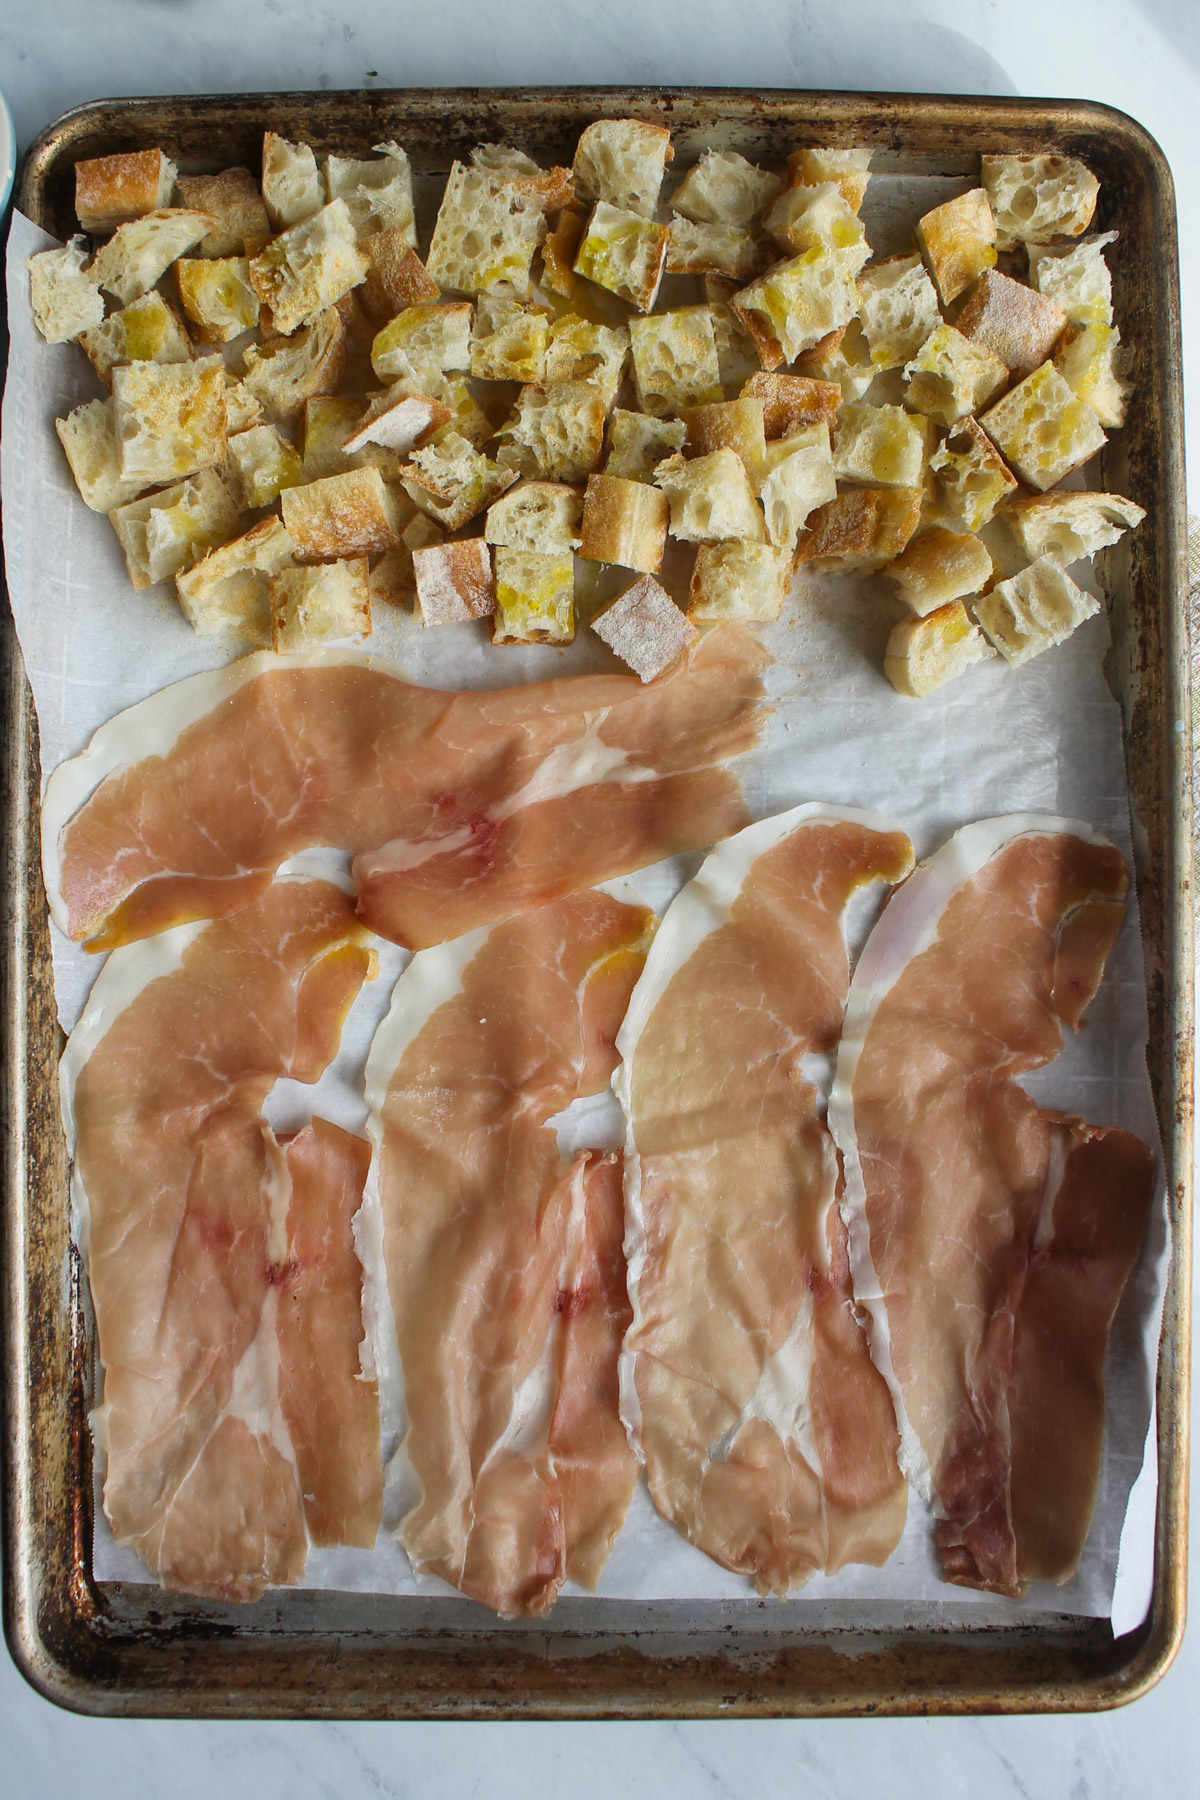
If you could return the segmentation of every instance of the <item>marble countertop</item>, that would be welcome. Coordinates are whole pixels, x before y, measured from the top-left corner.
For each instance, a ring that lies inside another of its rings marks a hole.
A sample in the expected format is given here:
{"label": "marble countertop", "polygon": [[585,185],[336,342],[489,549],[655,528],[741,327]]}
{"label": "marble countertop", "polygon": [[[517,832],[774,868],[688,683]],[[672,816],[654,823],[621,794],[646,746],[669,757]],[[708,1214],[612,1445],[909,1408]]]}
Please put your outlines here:
{"label": "marble countertop", "polygon": [[[657,0],[591,0],[440,0],[436,8],[403,0],[144,0],[45,0],[36,8],[10,6],[0,20],[0,77],[14,118],[19,149],[67,107],[102,96],[316,87],[585,84],[636,82],[1066,96],[1106,102],[1134,116],[1157,138],[1174,170],[1181,235],[1185,344],[1200,336],[1200,7],[1182,0],[1006,0],[851,0],[817,6],[812,0]],[[1200,1635],[1190,1638],[1160,1687],[1128,1709],[1099,1717],[691,1724],[445,1725],[102,1722],[71,1717],[36,1697],[0,1649],[0,1788],[14,1800],[74,1795],[204,1797],[316,1796],[504,1799],[569,1790],[575,1800],[633,1791],[644,1797],[813,1794],[843,1800],[884,1783],[890,1800],[969,1793],[977,1800],[1107,1800],[1131,1794],[1194,1793],[1200,1754]],[[1200,355],[1185,375],[1189,439],[1200,463]]]}

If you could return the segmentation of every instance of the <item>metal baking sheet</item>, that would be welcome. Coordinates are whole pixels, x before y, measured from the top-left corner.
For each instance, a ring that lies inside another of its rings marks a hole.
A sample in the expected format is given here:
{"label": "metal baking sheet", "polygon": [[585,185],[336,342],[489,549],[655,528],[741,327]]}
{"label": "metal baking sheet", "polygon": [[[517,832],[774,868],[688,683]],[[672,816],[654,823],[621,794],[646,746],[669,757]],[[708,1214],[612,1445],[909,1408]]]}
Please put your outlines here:
{"label": "metal baking sheet", "polygon": [[1116,1704],[1144,1690],[1167,1666],[1182,1634],[1185,1581],[1191,1134],[1191,936],[1184,537],[1178,285],[1171,178],[1158,148],[1134,122],[1107,109],[1070,103],[682,90],[607,89],[516,93],[476,90],[216,97],[107,102],[75,110],[44,132],[26,159],[17,205],[50,232],[70,233],[74,162],[111,151],[161,144],[186,170],[257,161],[264,126],[326,149],[364,153],[385,135],[403,139],[418,173],[443,174],[480,139],[512,141],[544,160],[569,161],[579,130],[594,117],[640,115],[669,124],[681,165],[714,143],[775,163],[804,141],[871,145],[875,167],[902,173],[968,175],[980,150],[1057,149],[1082,156],[1102,181],[1099,226],[1120,229],[1124,251],[1114,277],[1117,312],[1137,355],[1138,407],[1102,466],[1106,486],[1159,496],[1142,530],[1107,559],[1113,635],[1108,677],[1124,713],[1151,1018],[1149,1059],[1164,1146],[1174,1252],[1158,1383],[1159,1480],[1153,1605],[1143,1627],[1115,1642],[1108,1623],[1034,1612],[1018,1626],[971,1622],[964,1607],[812,1603],[798,1628],[754,1598],[717,1603],[560,1601],[547,1621],[498,1623],[462,1601],[276,1589],[254,1607],[230,1608],[91,1577],[92,1497],[86,1403],[89,1354],[84,1282],[68,1236],[67,1169],[56,1105],[57,1028],[37,841],[38,763],[34,715],[10,622],[4,621],[5,783],[9,884],[3,971],[7,1044],[5,1102],[5,1619],[11,1648],[30,1679],[53,1699],[88,1712],[201,1716],[753,1716],[830,1713],[1080,1709]]}

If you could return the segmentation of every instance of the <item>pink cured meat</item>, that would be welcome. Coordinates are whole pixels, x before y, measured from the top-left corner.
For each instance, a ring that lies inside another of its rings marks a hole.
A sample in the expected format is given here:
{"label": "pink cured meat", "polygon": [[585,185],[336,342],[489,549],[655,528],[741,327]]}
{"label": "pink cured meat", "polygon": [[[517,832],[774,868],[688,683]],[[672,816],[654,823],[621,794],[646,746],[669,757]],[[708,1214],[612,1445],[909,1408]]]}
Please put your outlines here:
{"label": "pink cured meat", "polygon": [[845,1236],[836,1205],[839,1165],[804,1058],[834,1052],[850,973],[842,914],[855,891],[871,882],[901,880],[913,863],[908,838],[867,815],[808,804],[750,827],[718,848],[666,913],[617,1043],[624,1059],[616,1085],[627,1117],[627,1239],[634,1318],[622,1356],[622,1411],[644,1452],[651,1495],[660,1512],[710,1557],[753,1580],[759,1592],[785,1594],[820,1570],[832,1572],[850,1561],[882,1563],[895,1547],[907,1515],[895,1417],[852,1300]]}
{"label": "pink cured meat", "polygon": [[388,1285],[402,1370],[408,1425],[403,1447],[417,1493],[399,1534],[412,1563],[505,1615],[543,1613],[568,1576],[593,1586],[626,1512],[637,1472],[617,1411],[617,1353],[626,1320],[619,1165],[613,1157],[584,1150],[564,1173],[550,1119],[579,1095],[599,1091],[615,1063],[614,1037],[644,955],[651,914],[594,891],[575,894],[415,957],[401,978],[368,1059],[367,1088]]}
{"label": "pink cured meat", "polygon": [[843,1155],[856,1293],[872,1312],[872,1349],[889,1380],[902,1424],[906,1469],[938,1513],[937,1538],[947,1580],[1016,1595],[1030,1579],[1066,1580],[1078,1565],[1094,1505],[1104,1427],[1103,1357],[1113,1313],[1140,1249],[1155,1182],[1155,1153],[1126,1130],[1100,1128],[1039,1106],[1016,1082],[1060,1053],[1063,1023],[1079,1029],[1122,921],[1128,874],[1119,851],[1082,825],[1022,815],[966,827],[892,898],[865,949],[852,988],[829,1117]]}
{"label": "pink cured meat", "polygon": [[109,722],[81,757],[55,770],[43,809],[43,863],[53,914],[66,934],[102,949],[198,917],[224,916],[263,890],[276,866],[305,848],[330,845],[355,854],[360,916],[373,930],[411,948],[422,947],[666,856],[706,845],[746,820],[739,784],[722,762],[754,745],[763,721],[763,652],[743,626],[716,626],[658,681],[645,686],[633,675],[576,676],[488,693],[422,689],[360,654],[328,652],[297,660],[258,656],[183,682]]}
{"label": "pink cured meat", "polygon": [[308,1544],[374,1544],[383,1496],[377,1395],[360,1373],[361,1275],[350,1222],[360,1203],[370,1154],[363,1141],[319,1119],[281,1145],[262,1117],[262,1104],[278,1076],[315,1081],[336,1053],[342,1019],[374,961],[349,899],[327,880],[283,878],[232,920],[181,930],[115,953],[102,972],[64,1055],[62,1085],[104,1380],[97,1435],[107,1454],[103,1502],[117,1540],[131,1545],[167,1587],[232,1600],[253,1600],[267,1584],[294,1582],[303,1573]]}

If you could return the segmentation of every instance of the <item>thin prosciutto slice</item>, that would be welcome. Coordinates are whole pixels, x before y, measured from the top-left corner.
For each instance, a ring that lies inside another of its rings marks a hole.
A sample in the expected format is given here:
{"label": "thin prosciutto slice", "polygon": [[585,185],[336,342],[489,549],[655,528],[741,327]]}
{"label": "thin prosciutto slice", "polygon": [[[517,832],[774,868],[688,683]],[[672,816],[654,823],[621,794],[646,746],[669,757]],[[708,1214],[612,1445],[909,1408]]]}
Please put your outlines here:
{"label": "thin prosciutto slice", "polygon": [[907,1513],[894,1413],[853,1304],[845,1235],[837,1209],[838,1165],[806,1057],[828,1057],[837,1046],[849,973],[843,914],[854,892],[870,882],[900,880],[913,864],[909,839],[869,815],[809,804],[749,828],[719,847],[667,911],[618,1039],[624,1063],[614,1084],[627,1117],[627,1245],[634,1316],[622,1356],[622,1409],[644,1452],[651,1495],[660,1512],[712,1558],[752,1579],[760,1592],[784,1594],[820,1570],[832,1572],[851,1560],[882,1564],[897,1543]]}
{"label": "thin prosciutto slice", "polygon": [[82,755],[54,771],[43,807],[43,864],[54,919],[68,935],[103,949],[193,918],[224,916],[262,891],[276,866],[317,844],[354,853],[360,916],[377,932],[411,948],[429,946],[515,911],[707,843],[746,820],[738,782],[723,762],[754,745],[761,727],[764,653],[743,625],[711,629],[661,680],[646,686],[631,674],[577,676],[491,692],[425,690],[359,653],[327,651],[297,660],[259,654],[168,688],[106,724]]}
{"label": "thin prosciutto slice", "polygon": [[1021,815],[967,826],[923,866],[890,901],[865,948],[853,981],[829,1119],[843,1154],[856,1294],[870,1310],[873,1352],[891,1387],[901,1423],[905,1468],[938,1515],[936,1534],[947,1579],[1016,1595],[1030,1579],[1066,1580],[1078,1564],[1094,1505],[1104,1424],[1103,1358],[1111,1320],[1141,1244],[1155,1182],[1155,1153],[1127,1131],[1097,1127],[1038,1105],[1016,1080],[1059,1055],[1065,1024],[1079,1030],[1123,918],[1128,878],[1122,854],[1084,825]]}
{"label": "thin prosciutto slice", "polygon": [[350,1232],[370,1163],[366,1142],[320,1119],[281,1143],[261,1115],[264,1100],[278,1076],[314,1082],[336,1054],[343,1017],[374,962],[348,897],[327,880],[288,876],[231,920],[178,930],[112,954],[63,1055],[62,1092],[104,1380],[96,1434],[106,1454],[104,1505],[117,1540],[130,1545],[169,1588],[240,1601],[302,1576],[309,1544],[374,1544],[383,1493],[377,1394],[361,1373],[362,1276]]}
{"label": "thin prosciutto slice", "polygon": [[618,1416],[617,1355],[628,1316],[621,1244],[623,1217],[619,1158],[585,1150],[563,1171],[550,1119],[578,1096],[601,1090],[615,1063],[614,1037],[642,962],[652,915],[596,891],[579,893],[413,957],[367,1059],[367,1090],[388,1285],[401,1363],[408,1423],[402,1447],[416,1495],[398,1534],[415,1568],[439,1576],[504,1615],[543,1613],[568,1577],[593,1586],[623,1519],[636,1481],[636,1463]]}

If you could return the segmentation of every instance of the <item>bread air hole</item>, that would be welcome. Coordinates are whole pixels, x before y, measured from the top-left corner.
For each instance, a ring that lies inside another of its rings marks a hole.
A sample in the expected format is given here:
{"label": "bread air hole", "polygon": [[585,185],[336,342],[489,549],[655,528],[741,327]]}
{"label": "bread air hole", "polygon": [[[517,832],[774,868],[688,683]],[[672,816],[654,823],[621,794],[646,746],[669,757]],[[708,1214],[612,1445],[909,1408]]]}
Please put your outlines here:
{"label": "bread air hole", "polygon": [[1035,189],[1027,184],[1019,188],[1013,196],[1009,209],[1013,216],[1025,221],[1031,218],[1037,210],[1038,197]]}

